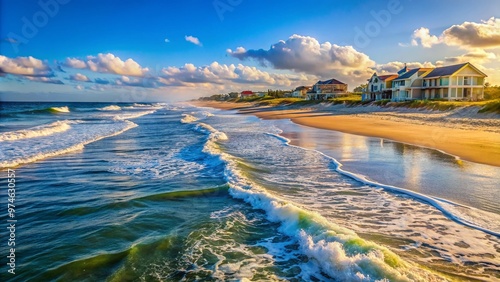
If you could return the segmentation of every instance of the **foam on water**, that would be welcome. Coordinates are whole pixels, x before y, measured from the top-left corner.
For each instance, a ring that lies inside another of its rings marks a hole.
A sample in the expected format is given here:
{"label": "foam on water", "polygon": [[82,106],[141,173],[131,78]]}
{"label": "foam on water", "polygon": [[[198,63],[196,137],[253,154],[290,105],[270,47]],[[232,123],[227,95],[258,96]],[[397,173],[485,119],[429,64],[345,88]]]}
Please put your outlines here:
{"label": "foam on water", "polygon": [[111,106],[107,106],[99,109],[99,110],[104,111],[117,111],[121,110],[121,107],[116,105],[109,105]]}
{"label": "foam on water", "polygon": [[395,281],[419,281],[442,280],[433,274],[416,267],[406,262],[390,250],[373,242],[362,239],[353,231],[335,224],[329,221],[317,213],[301,208],[292,202],[283,199],[261,187],[243,175],[237,165],[237,161],[230,155],[222,151],[216,143],[221,139],[215,137],[224,135],[227,141],[227,136],[223,133],[206,124],[200,123],[197,128],[210,134],[205,147],[206,152],[220,157],[226,164],[225,175],[230,187],[229,193],[235,198],[240,199],[250,204],[254,208],[264,210],[270,221],[280,223],[280,231],[284,234],[293,238],[298,242],[301,252],[309,258],[314,266],[321,268],[328,276],[349,281],[374,281],[384,279],[389,279]]}
{"label": "foam on water", "polygon": [[62,106],[64,107],[51,107],[50,109],[56,112],[65,113],[69,113],[70,111],[68,107],[66,106]]}
{"label": "foam on water", "polygon": [[11,168],[22,164],[31,163],[39,160],[48,158],[83,149],[85,145],[105,138],[118,135],[138,125],[130,121],[123,121],[120,122],[84,123],[75,124],[69,132],[57,133],[51,135],[38,138],[34,141],[31,139],[23,139],[12,141],[7,141],[2,144],[3,150],[0,151],[0,168]]}
{"label": "foam on water", "polygon": [[10,132],[0,133],[0,141],[10,141],[44,136],[48,136],[57,133],[63,132],[68,130],[71,128],[70,124],[74,124],[80,122],[78,121],[62,120],[64,121],[57,121],[49,124],[43,125],[38,126],[26,129]]}
{"label": "foam on water", "polygon": [[120,114],[112,113],[114,114],[102,114],[98,115],[98,117],[103,118],[111,118],[115,120],[120,121],[131,119],[135,119],[156,112],[156,110],[150,110],[146,111],[138,111],[124,112],[120,112]]}
{"label": "foam on water", "polygon": [[184,118],[180,121],[183,123],[193,123],[199,120],[199,119],[191,115],[187,114],[183,114]]}

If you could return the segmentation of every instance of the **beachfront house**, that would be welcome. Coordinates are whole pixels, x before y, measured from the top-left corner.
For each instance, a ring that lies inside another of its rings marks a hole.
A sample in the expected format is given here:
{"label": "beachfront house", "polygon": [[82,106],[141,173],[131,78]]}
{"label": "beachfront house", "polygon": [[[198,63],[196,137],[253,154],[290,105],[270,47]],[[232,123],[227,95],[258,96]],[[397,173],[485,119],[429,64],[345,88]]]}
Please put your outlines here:
{"label": "beachfront house", "polygon": [[421,87],[424,76],[432,70],[432,68],[419,68],[408,70],[405,65],[405,68],[399,72],[397,72],[401,74],[397,78],[393,79],[392,84],[392,101],[401,101],[417,99],[421,99]]}
{"label": "beachfront house", "polygon": [[390,75],[378,76],[375,72],[368,81],[367,87],[363,93],[363,101],[390,99],[393,101],[402,101],[420,99],[436,99],[459,100],[477,100],[484,99],[484,81],[487,75],[482,72],[470,63],[464,63],[455,65],[433,68],[420,68],[410,69],[406,66],[399,71],[397,75]]}
{"label": "beachfront house", "polygon": [[291,97],[300,98],[307,98],[307,94],[311,89],[312,91],[312,87],[303,86],[299,86],[292,92]]}
{"label": "beachfront house", "polygon": [[362,101],[372,101],[386,99],[392,99],[392,81],[397,78],[399,78],[397,74],[382,75],[380,76],[374,73],[368,81],[367,87],[364,92],[362,96]]}
{"label": "beachfront house", "polygon": [[253,91],[247,90],[248,91],[243,91],[240,93],[240,97],[243,98],[247,98],[251,97],[255,95]]}
{"label": "beachfront house", "polygon": [[307,100],[325,100],[329,98],[332,98],[348,94],[347,92],[348,85],[335,79],[332,79],[324,81],[318,81],[313,87],[312,91],[307,92]]}
{"label": "beachfront house", "polygon": [[464,99],[465,100],[478,100],[484,98],[484,79],[488,76],[469,63],[461,64],[443,67],[435,68],[431,72],[427,73],[423,79],[421,88],[422,90],[422,99],[434,99],[438,98],[450,100]]}

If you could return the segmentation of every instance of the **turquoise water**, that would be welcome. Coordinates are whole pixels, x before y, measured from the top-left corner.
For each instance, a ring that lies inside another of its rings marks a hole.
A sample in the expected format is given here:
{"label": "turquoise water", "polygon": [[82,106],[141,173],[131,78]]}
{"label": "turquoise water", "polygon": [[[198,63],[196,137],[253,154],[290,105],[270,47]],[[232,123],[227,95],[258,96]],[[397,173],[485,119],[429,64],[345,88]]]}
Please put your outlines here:
{"label": "turquoise water", "polygon": [[[265,121],[231,112],[180,105],[154,104],[25,104],[3,103],[0,131],[0,161],[4,180],[9,167],[16,171],[16,275],[10,274],[4,258],[1,281],[219,281],[224,280],[287,281],[431,281],[472,279],[491,280],[500,279],[500,251],[499,226],[498,199],[487,194],[495,195],[499,168],[465,163],[470,169],[454,165],[456,159],[430,153],[428,149],[412,148],[414,154],[394,154],[379,148],[379,140],[300,127],[287,121]],[[378,177],[407,161],[434,173],[414,173],[420,178],[414,181],[411,174],[394,173],[394,177]],[[457,174],[463,180],[455,184],[460,193],[450,196],[449,190]],[[8,255],[7,241],[0,249],[3,257]],[[8,218],[3,211],[0,220],[6,227]],[[476,194],[468,188],[473,185],[482,188]],[[5,192],[0,196],[3,207],[8,199]],[[2,227],[2,239],[10,235]],[[352,144],[366,144],[360,149]],[[340,170],[337,160],[345,164]]]}

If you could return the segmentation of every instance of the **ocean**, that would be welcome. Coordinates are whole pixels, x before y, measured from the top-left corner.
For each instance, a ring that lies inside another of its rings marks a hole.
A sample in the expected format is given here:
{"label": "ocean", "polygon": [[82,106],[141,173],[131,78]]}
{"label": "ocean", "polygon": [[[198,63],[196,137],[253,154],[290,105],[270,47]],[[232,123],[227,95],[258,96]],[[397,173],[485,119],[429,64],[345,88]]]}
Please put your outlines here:
{"label": "ocean", "polygon": [[2,103],[0,111],[0,166],[2,171],[1,216],[1,281],[496,281],[500,280],[500,168],[467,162],[441,152],[391,141],[305,127],[286,120],[262,120],[250,115],[180,104],[24,103]]}

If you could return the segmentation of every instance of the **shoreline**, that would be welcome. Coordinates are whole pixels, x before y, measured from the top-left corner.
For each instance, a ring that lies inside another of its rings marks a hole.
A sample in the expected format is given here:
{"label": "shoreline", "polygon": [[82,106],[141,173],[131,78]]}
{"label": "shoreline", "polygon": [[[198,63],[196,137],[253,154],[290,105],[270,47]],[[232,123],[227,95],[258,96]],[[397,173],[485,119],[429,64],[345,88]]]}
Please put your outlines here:
{"label": "shoreline", "polygon": [[293,108],[284,106],[276,107],[255,106],[251,103],[239,103],[208,101],[191,101],[190,103],[196,106],[216,108],[223,110],[237,110],[242,114],[251,114],[263,119],[289,119],[293,122],[300,125],[322,129],[338,131],[346,133],[370,137],[387,139],[426,148],[434,149],[459,158],[466,161],[500,167],[500,128],[496,124],[481,126],[476,126],[480,129],[473,129],[474,125],[467,124],[475,118],[466,119],[463,114],[453,118],[442,117],[444,112],[437,112],[433,114],[400,112],[368,112],[363,109],[350,108],[345,110],[337,111],[328,108],[306,107]]}

